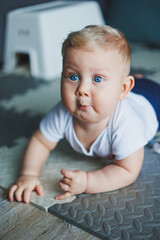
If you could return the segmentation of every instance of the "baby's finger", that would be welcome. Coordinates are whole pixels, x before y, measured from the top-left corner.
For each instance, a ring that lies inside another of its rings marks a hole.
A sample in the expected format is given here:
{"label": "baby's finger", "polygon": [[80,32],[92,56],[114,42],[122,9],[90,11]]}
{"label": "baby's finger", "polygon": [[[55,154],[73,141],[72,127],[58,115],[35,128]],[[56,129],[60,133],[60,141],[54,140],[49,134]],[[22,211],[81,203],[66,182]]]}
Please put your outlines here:
{"label": "baby's finger", "polygon": [[63,177],[65,178],[61,179],[61,182],[70,186],[71,182],[71,179]]}
{"label": "baby's finger", "polygon": [[15,192],[15,197],[18,202],[21,202],[22,201],[22,197],[24,189],[23,187],[19,187]]}
{"label": "baby's finger", "polygon": [[42,196],[44,191],[43,187],[40,183],[39,185],[36,185],[35,189],[39,196],[40,194]]}
{"label": "baby's finger", "polygon": [[62,200],[66,199],[71,196],[71,193],[70,192],[66,192],[60,195],[58,195],[54,198],[57,200]]}
{"label": "baby's finger", "polygon": [[11,202],[14,201],[14,194],[17,188],[17,185],[13,185],[9,190],[8,195],[9,199]]}
{"label": "baby's finger", "polygon": [[70,188],[67,184],[65,184],[61,181],[59,181],[59,185],[62,190],[65,191],[69,191],[69,187]]}
{"label": "baby's finger", "polygon": [[28,189],[25,189],[24,191],[23,198],[24,202],[28,204],[29,204],[30,200],[31,194],[32,191]]}
{"label": "baby's finger", "polygon": [[67,170],[63,169],[62,168],[61,173],[65,178],[70,178],[71,179],[75,177],[77,173],[73,170]]}

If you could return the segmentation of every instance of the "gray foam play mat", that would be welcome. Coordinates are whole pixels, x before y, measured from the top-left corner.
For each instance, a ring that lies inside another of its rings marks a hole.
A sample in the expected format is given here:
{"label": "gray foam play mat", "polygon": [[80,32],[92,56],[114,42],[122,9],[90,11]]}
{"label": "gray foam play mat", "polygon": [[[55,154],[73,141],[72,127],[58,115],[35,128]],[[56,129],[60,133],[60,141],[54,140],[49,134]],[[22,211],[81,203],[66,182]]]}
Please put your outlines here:
{"label": "gray foam play mat", "polygon": [[145,151],[145,158],[142,170],[136,182],[133,184],[120,190],[106,193],[87,195],[89,194],[81,194],[71,203],[55,205],[49,208],[49,212],[77,226],[102,239],[107,239],[118,240],[122,239],[126,240],[135,239],[142,239],[149,240],[160,239],[160,155],[157,154],[146,148]]}

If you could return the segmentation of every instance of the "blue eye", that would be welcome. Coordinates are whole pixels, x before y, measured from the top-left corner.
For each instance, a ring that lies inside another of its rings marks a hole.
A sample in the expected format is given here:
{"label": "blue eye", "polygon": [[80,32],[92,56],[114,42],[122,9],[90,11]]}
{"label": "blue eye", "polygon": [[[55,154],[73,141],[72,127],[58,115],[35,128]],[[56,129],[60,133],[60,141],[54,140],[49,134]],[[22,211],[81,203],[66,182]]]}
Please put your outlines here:
{"label": "blue eye", "polygon": [[99,76],[95,76],[97,77],[94,77],[94,81],[96,82],[100,82],[103,81],[103,78]]}
{"label": "blue eye", "polygon": [[79,80],[79,77],[76,75],[74,74],[69,77],[71,79],[69,80],[75,81]]}

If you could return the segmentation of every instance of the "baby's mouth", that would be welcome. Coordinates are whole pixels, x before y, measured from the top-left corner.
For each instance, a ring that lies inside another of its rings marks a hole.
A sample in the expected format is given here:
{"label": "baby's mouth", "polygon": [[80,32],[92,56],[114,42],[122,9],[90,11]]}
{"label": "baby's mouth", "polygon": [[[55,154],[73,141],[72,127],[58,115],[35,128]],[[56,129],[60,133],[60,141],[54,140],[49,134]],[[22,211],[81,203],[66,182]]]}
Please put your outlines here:
{"label": "baby's mouth", "polygon": [[84,105],[80,104],[78,106],[80,110],[87,110],[89,106],[88,105]]}

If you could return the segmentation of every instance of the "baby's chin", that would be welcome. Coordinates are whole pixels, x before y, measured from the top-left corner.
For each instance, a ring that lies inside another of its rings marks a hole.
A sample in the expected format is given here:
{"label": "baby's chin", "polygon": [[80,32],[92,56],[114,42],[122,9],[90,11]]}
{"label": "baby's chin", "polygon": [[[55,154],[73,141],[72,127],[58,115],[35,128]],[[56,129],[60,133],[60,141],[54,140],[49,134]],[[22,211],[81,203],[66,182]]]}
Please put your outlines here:
{"label": "baby's chin", "polygon": [[96,122],[96,118],[95,115],[90,113],[91,112],[85,111],[79,111],[78,113],[74,114],[74,117],[78,120],[85,123],[92,123]]}

